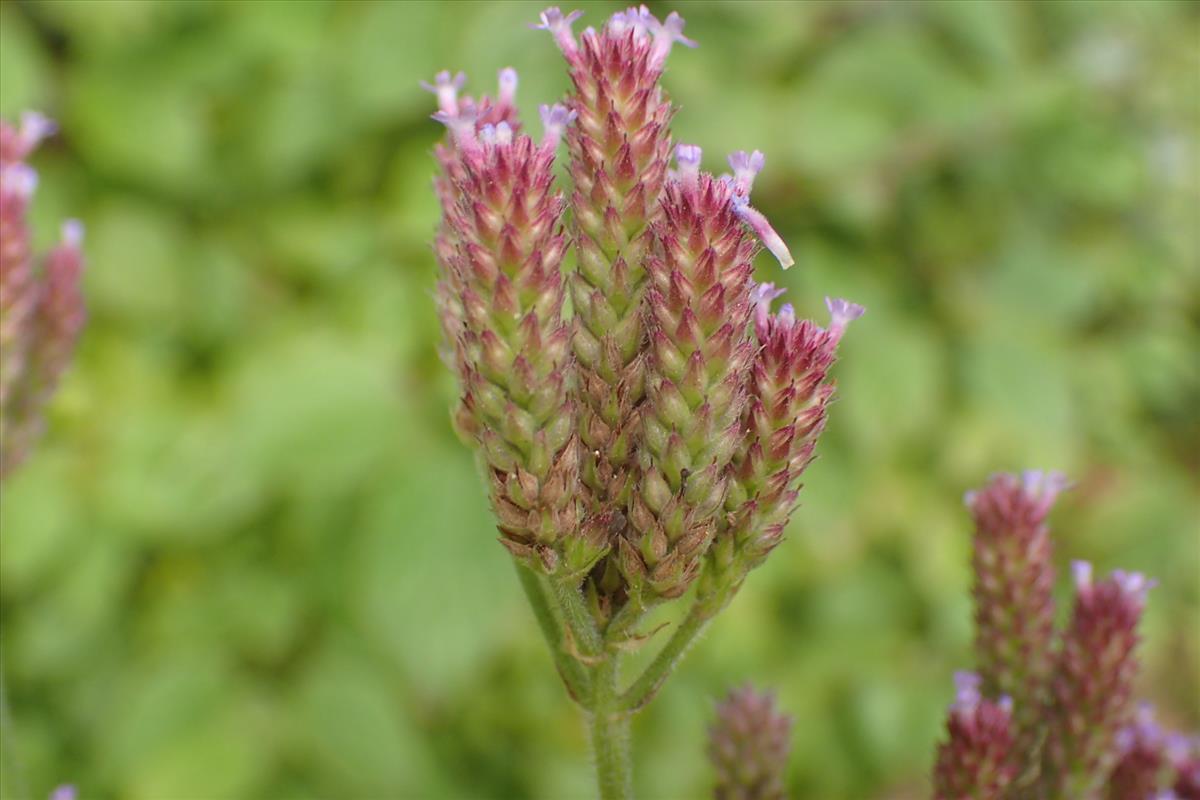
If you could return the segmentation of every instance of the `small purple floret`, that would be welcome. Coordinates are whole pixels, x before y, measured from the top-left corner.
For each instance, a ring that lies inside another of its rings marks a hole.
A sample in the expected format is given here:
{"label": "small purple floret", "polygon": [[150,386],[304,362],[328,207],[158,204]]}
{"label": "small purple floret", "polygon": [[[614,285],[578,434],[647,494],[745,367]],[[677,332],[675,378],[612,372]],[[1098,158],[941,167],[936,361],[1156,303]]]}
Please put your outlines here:
{"label": "small purple floret", "polygon": [[80,220],[74,219],[69,219],[64,221],[61,227],[61,235],[63,244],[73,248],[78,249],[82,244],[85,231],[84,225]]}
{"label": "small purple floret", "polygon": [[840,338],[848,323],[862,316],[865,312],[865,307],[840,298],[828,298],[824,301],[831,316],[830,333]]}
{"label": "small purple floret", "polygon": [[447,69],[436,74],[433,84],[423,81],[419,82],[421,87],[437,96],[439,110],[451,114],[457,114],[459,110],[458,101],[458,93],[466,83],[466,77],[464,73],[460,72],[453,76]]}
{"label": "small purple floret", "polygon": [[1071,562],[1071,569],[1073,580],[1077,590],[1082,591],[1090,589],[1092,585],[1093,575],[1093,567],[1089,562],[1078,560]]}
{"label": "small purple floret", "polygon": [[564,55],[571,56],[578,50],[571,28],[573,22],[582,16],[583,12],[576,10],[564,16],[558,7],[551,7],[540,13],[540,23],[530,24],[533,29],[550,31],[556,43]]}
{"label": "small purple floret", "polygon": [[565,133],[567,126],[577,118],[577,112],[569,110],[562,104],[544,105],[538,107],[544,130],[542,146],[552,149],[557,147]]}
{"label": "small purple floret", "polygon": [[739,151],[732,153],[728,158],[728,162],[734,173],[733,180],[734,191],[744,196],[749,197],[755,178],[764,166],[765,158],[761,151],[755,150],[750,153]]}
{"label": "small purple floret", "polygon": [[498,101],[502,104],[510,105],[514,103],[515,97],[517,91],[519,80],[517,71],[511,67],[507,67],[500,71],[498,77]]}
{"label": "small purple floret", "polygon": [[38,184],[38,176],[36,171],[31,167],[23,163],[13,163],[0,166],[0,191],[27,200],[32,197]]}
{"label": "small purple floret", "polygon": [[951,710],[957,713],[971,713],[978,705],[981,699],[980,689],[981,681],[980,676],[974,672],[964,671],[956,671],[954,677],[956,696]]}
{"label": "small purple floret", "polygon": [[752,229],[761,241],[764,247],[772,253],[785,270],[791,267],[795,262],[786,244],[761,213],[748,204],[747,198],[735,192],[731,196],[732,209],[736,215]]}
{"label": "small purple floret", "polygon": [[672,12],[663,23],[659,23],[652,16],[648,17],[654,22],[651,28],[653,36],[653,44],[650,59],[651,66],[661,67],[669,54],[673,44],[677,42],[687,47],[696,48],[697,43],[683,35],[684,20],[678,13]]}

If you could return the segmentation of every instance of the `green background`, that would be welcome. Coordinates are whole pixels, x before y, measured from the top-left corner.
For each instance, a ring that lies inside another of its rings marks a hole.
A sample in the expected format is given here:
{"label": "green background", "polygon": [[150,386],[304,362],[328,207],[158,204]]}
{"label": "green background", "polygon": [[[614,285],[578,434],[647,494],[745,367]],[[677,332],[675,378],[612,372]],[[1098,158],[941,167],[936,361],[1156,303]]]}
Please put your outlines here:
{"label": "green background", "polygon": [[[454,383],[435,356],[432,147],[441,133],[418,81],[445,67],[467,69],[473,92],[491,91],[498,67],[518,67],[525,115],[566,91],[563,63],[547,35],[527,28],[541,6],[521,3],[121,2],[0,2],[0,111],[42,108],[63,128],[38,154],[37,240],[49,243],[64,215],[86,220],[90,319],[75,366],[50,409],[50,435],[4,489],[0,570],[5,664],[22,756],[38,793],[69,779],[90,798],[588,798],[592,780],[580,714],[567,702],[492,526],[472,461],[447,424]],[[759,147],[768,155],[754,198],[790,243],[799,264],[785,275],[763,254],[757,275],[784,283],[801,313],[823,318],[822,296],[849,296],[870,310],[847,334],[837,372],[841,390],[787,541],[749,582],[635,728],[638,788],[644,798],[699,799],[711,780],[701,752],[713,701],[733,682],[772,686],[796,721],[791,787],[802,798],[921,798],[955,669],[970,666],[969,527],[960,496],[996,469],[1061,468],[1078,483],[1054,512],[1058,556],[1145,571],[1158,579],[1145,624],[1143,692],[1175,726],[1200,725],[1200,366],[1200,6],[1181,2],[961,2],[677,3],[701,48],[671,53],[665,83],[679,107],[675,138],[702,145],[715,172],[729,150]],[[617,5],[587,3],[584,24],[599,24]]]}

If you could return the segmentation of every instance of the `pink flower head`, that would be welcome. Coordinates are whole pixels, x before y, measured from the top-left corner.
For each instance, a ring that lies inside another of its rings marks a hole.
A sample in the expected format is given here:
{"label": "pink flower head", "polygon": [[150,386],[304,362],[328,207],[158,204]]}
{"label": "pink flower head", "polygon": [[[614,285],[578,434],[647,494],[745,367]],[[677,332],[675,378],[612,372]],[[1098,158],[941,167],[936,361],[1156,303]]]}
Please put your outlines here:
{"label": "pink flower head", "polygon": [[732,208],[736,215],[753,230],[767,250],[771,252],[785,270],[791,267],[795,262],[786,244],[762,213],[750,206],[746,197],[734,191],[731,195]]}
{"label": "pink flower head", "polygon": [[543,105],[538,107],[544,130],[542,146],[551,149],[555,149],[562,139],[568,125],[576,119],[577,113],[572,110],[568,110],[563,104]]}
{"label": "pink flower head", "polygon": [[732,153],[728,158],[730,168],[734,171],[733,180],[734,191],[743,196],[749,197],[756,175],[761,171],[764,165],[765,157],[761,151],[755,150],[750,153],[739,151]]}
{"label": "pink flower head", "polygon": [[53,789],[49,796],[49,800],[77,800],[78,794],[76,787],[70,784],[62,784]]}
{"label": "pink flower head", "polygon": [[578,48],[571,29],[573,22],[582,16],[583,11],[574,11],[564,16],[558,7],[551,7],[540,13],[540,23],[532,24],[531,28],[539,30],[548,30],[552,35],[557,45],[565,56],[571,57],[576,53]]}
{"label": "pink flower head", "polygon": [[826,297],[825,304],[831,316],[831,321],[829,330],[830,334],[835,340],[839,340],[849,322],[862,316],[865,312],[865,307],[840,298],[832,298]]}
{"label": "pink flower head", "polygon": [[[1025,470],[1019,476],[1003,473],[992,474],[988,488],[994,487],[998,496],[1003,496],[1003,501],[993,504],[1007,517],[1025,516],[1039,521],[1045,517],[1060,493],[1070,487],[1070,482],[1063,473],[1057,471]],[[980,491],[969,491],[964,496],[965,503],[975,511]]]}
{"label": "pink flower head", "polygon": [[422,80],[420,87],[432,93],[437,97],[439,110],[451,115],[455,115],[459,113],[458,93],[466,83],[466,76],[462,71],[452,76],[447,69],[436,74],[433,85]]}
{"label": "pink flower head", "polygon": [[517,71],[511,67],[506,67],[499,72],[498,81],[498,91],[497,98],[499,103],[510,105],[514,103],[519,81]]}

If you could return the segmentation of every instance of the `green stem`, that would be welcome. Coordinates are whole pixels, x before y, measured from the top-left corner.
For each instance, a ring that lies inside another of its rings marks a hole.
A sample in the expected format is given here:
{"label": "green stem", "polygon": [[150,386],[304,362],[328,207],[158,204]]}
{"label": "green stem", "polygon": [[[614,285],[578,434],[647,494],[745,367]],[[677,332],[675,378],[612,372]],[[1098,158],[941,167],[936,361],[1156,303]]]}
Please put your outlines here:
{"label": "green stem", "polygon": [[618,709],[617,683],[619,674],[619,654],[613,653],[596,666],[593,672],[593,706],[590,723],[592,747],[596,766],[600,800],[633,800],[632,778],[632,763],[630,755],[630,714]]}
{"label": "green stem", "polygon": [[603,657],[604,643],[599,633],[594,619],[586,604],[578,585],[550,577],[549,582],[575,646],[584,658],[597,660]]}
{"label": "green stem", "polygon": [[725,597],[698,598],[671,637],[641,674],[618,699],[618,708],[631,713],[639,710],[651,701],[699,635],[707,626],[715,614],[724,605]]}
{"label": "green stem", "polygon": [[581,663],[568,652],[563,639],[562,627],[554,611],[554,600],[547,585],[547,579],[515,560],[514,564],[529,603],[549,648],[558,671],[572,699],[586,707],[590,702],[590,682],[588,672]]}
{"label": "green stem", "polygon": [[[0,775],[7,776],[7,780],[0,780],[0,796],[7,797],[11,796],[19,799],[28,797],[22,766],[15,744],[16,735],[9,706],[3,669],[3,660],[2,649],[0,649]],[[11,791],[11,795],[5,792],[5,788]]]}

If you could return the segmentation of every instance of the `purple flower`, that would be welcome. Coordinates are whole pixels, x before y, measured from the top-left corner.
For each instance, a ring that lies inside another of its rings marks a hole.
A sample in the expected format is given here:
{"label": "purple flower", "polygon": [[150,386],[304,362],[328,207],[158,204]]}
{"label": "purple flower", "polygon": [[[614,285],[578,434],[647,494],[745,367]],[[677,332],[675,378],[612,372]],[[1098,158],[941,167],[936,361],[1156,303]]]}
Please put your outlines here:
{"label": "purple flower", "polygon": [[836,339],[840,339],[849,322],[859,318],[865,313],[865,307],[840,298],[830,298],[826,297],[825,304],[831,316],[829,332]]}
{"label": "purple flower", "polygon": [[745,197],[749,197],[755,178],[764,166],[765,158],[761,151],[755,150],[750,154],[743,151],[736,151],[728,157],[729,166],[733,171],[734,188],[737,193]]}
{"label": "purple flower", "polygon": [[686,184],[694,185],[699,174],[702,157],[702,150],[700,146],[678,143],[675,149],[675,157],[678,168],[675,178]]}
{"label": "purple flower", "polygon": [[466,83],[466,75],[460,72],[453,76],[448,70],[437,73],[433,84],[423,81],[419,84],[422,88],[436,95],[440,111],[450,115],[456,115],[459,109],[458,102],[458,93]]}
{"label": "purple flower", "polygon": [[653,44],[650,57],[650,63],[655,67],[661,68],[670,52],[674,43],[679,43],[691,48],[697,47],[697,43],[683,35],[684,20],[677,12],[671,12],[663,23],[659,23],[652,15],[651,32],[653,36]]}
{"label": "purple flower", "polygon": [[785,270],[791,267],[795,262],[786,244],[761,213],[748,204],[747,198],[735,192],[731,196],[731,206],[735,214],[752,229],[763,245],[778,261]]}
{"label": "purple flower", "polygon": [[769,320],[771,315],[770,308],[772,301],[785,293],[785,289],[776,287],[773,283],[765,282],[753,285],[750,298],[754,308],[754,318],[756,333],[760,341],[765,338]]}
{"label": "purple flower", "polygon": [[555,150],[565,133],[567,126],[577,118],[577,113],[569,110],[561,104],[554,104],[553,106],[543,105],[539,106],[539,112],[544,129],[544,134],[541,146]]}
{"label": "purple flower", "polygon": [[508,67],[500,71],[498,77],[498,91],[497,98],[499,103],[510,105],[514,104],[519,81],[518,74],[514,68]]}
{"label": "purple flower", "polygon": [[540,23],[530,25],[533,29],[550,31],[556,43],[565,56],[571,58],[578,50],[571,28],[573,22],[582,16],[583,12],[578,10],[564,16],[558,7],[551,7],[540,13]]}

